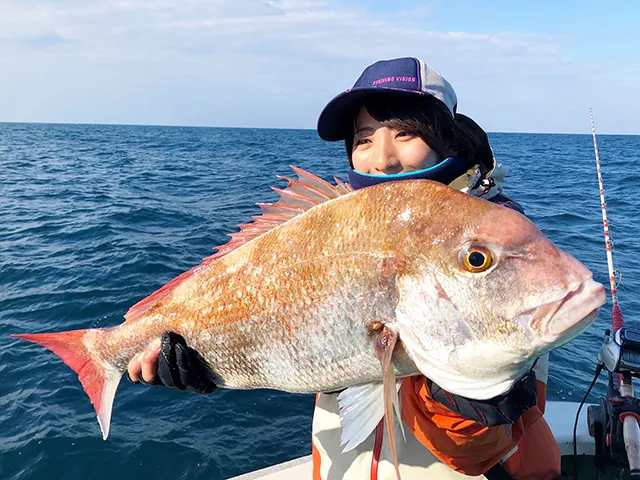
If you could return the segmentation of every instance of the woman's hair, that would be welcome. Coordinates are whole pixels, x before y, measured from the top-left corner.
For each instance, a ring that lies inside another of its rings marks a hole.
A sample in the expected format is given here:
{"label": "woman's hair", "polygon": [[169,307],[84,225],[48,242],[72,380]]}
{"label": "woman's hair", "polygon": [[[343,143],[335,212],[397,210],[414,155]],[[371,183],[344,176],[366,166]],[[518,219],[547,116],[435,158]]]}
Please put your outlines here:
{"label": "woman's hair", "polygon": [[494,168],[494,156],[486,133],[476,122],[466,115],[456,113],[455,120],[459,130],[459,135],[466,140],[459,143],[473,144],[473,148],[468,151],[460,150],[456,153],[468,159],[470,165],[480,164],[487,172]]}
{"label": "woman's hair", "polygon": [[[482,151],[485,143],[490,153],[487,135],[477,124],[467,117],[457,114],[455,120],[445,105],[433,97],[429,96],[417,96],[386,94],[368,96],[361,104],[373,118],[389,128],[400,129],[417,136],[424,140],[439,156],[440,160],[456,154],[467,159],[470,166],[478,162],[476,155]],[[345,141],[346,153],[352,168],[352,152],[355,128],[347,134]],[[354,111],[353,116],[353,122],[354,128],[358,111]],[[464,117],[463,122],[458,122],[458,117]]]}

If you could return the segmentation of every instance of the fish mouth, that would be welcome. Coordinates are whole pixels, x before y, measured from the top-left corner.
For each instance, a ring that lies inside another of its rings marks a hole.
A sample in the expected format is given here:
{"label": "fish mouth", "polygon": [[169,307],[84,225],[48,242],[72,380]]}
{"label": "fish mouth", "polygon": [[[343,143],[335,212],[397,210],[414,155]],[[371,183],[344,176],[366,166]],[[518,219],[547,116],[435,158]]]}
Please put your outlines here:
{"label": "fish mouth", "polygon": [[568,293],[561,299],[541,305],[522,313],[518,317],[534,331],[541,335],[544,343],[553,343],[560,339],[570,339],[576,336],[589,327],[597,317],[600,308],[606,301],[606,295],[603,285],[595,281],[590,277],[576,288]]}

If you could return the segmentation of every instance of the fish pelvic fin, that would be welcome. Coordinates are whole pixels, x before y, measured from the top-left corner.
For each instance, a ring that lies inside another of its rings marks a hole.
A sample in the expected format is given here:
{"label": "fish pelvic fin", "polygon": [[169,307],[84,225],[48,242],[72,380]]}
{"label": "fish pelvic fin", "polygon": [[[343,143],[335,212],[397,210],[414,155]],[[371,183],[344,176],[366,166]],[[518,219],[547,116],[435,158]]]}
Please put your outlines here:
{"label": "fish pelvic fin", "polygon": [[393,360],[393,352],[399,336],[396,330],[388,326],[383,326],[378,334],[376,345],[376,352],[381,363],[383,377],[383,381],[359,386],[350,387],[340,393],[338,397],[341,428],[341,444],[344,453],[351,450],[363,442],[376,428],[384,417],[389,443],[397,478],[400,480],[400,476],[395,439],[394,410],[399,422],[403,437],[406,441],[399,405],[398,392],[402,383],[402,379],[395,379]]}
{"label": "fish pelvic fin", "polygon": [[91,348],[103,329],[88,329],[63,332],[34,334],[14,334],[13,337],[29,341],[45,347],[57,355],[72,369],[78,374],[79,379],[95,410],[104,440],[108,437],[113,403],[116,391],[123,373],[93,353]]}
{"label": "fish pelvic fin", "polygon": [[231,240],[225,244],[215,247],[216,253],[203,259],[201,264],[185,272],[131,307],[125,315],[126,321],[132,321],[140,317],[184,280],[206,265],[248,243],[252,240],[305,212],[315,206],[353,191],[352,187],[335,178],[336,185],[332,185],[324,180],[295,166],[290,166],[299,178],[278,177],[288,181],[288,185],[283,189],[272,187],[281,197],[277,203],[257,203],[262,211],[261,215],[253,216],[254,222],[239,225],[240,232],[228,234]]}
{"label": "fish pelvic fin", "polygon": [[404,432],[398,398],[398,390],[394,372],[393,353],[399,336],[397,330],[385,325],[379,335],[376,344],[376,352],[380,361],[382,369],[384,390],[384,410],[385,422],[388,434],[390,448],[396,473],[397,479],[400,480],[400,476],[395,439],[395,432],[393,416],[394,408],[399,421],[403,437],[406,442],[406,437]]}

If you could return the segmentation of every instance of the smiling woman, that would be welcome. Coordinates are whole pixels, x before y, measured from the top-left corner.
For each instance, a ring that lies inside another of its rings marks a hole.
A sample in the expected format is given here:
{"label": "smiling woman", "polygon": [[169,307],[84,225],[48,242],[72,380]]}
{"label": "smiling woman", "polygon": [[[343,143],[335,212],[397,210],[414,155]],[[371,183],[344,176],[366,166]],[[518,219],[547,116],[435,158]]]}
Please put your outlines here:
{"label": "smiling woman", "polygon": [[446,152],[450,152],[455,140],[450,114],[442,117],[447,119],[450,140],[448,142],[443,131],[435,132],[433,126],[437,123],[423,115],[412,115],[412,112],[429,112],[433,111],[428,104],[438,105],[430,98],[424,102],[406,101],[409,99],[400,99],[392,104],[385,102],[384,98],[374,97],[361,107],[354,121],[354,131],[347,136],[345,143],[352,167],[361,173],[370,174],[392,174],[422,170],[435,165],[441,161]]}

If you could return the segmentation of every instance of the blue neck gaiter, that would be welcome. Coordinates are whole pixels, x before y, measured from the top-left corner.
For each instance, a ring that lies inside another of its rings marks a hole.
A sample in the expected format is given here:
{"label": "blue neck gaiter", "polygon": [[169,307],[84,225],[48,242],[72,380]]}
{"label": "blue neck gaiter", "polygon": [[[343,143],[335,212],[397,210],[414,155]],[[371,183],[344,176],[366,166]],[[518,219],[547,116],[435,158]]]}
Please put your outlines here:
{"label": "blue neck gaiter", "polygon": [[349,172],[349,182],[354,189],[358,189],[392,181],[422,179],[426,179],[436,181],[446,185],[450,183],[465,172],[468,167],[468,163],[464,158],[454,156],[447,158],[441,162],[428,168],[417,171],[404,173],[385,175],[374,175],[361,173],[351,169]]}

